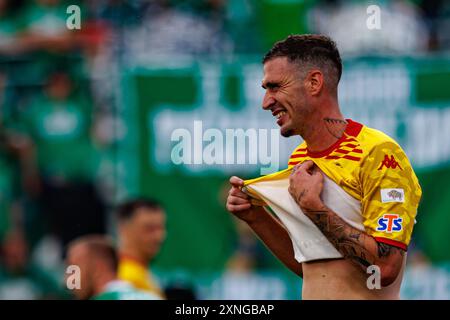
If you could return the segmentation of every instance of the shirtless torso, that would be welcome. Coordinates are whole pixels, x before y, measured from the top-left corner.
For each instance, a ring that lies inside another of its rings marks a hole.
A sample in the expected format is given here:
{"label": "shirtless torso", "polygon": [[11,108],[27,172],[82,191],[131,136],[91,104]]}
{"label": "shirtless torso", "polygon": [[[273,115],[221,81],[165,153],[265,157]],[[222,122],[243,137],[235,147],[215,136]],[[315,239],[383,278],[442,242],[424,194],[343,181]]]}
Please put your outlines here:
{"label": "shirtless torso", "polygon": [[391,285],[377,289],[369,289],[367,285],[367,280],[370,274],[365,274],[361,272],[360,268],[350,261],[345,259],[325,260],[304,263],[302,264],[303,278],[302,298],[306,300],[309,299],[387,299],[389,300],[400,299],[400,289],[406,258],[406,254],[404,258],[403,266],[397,278]]}

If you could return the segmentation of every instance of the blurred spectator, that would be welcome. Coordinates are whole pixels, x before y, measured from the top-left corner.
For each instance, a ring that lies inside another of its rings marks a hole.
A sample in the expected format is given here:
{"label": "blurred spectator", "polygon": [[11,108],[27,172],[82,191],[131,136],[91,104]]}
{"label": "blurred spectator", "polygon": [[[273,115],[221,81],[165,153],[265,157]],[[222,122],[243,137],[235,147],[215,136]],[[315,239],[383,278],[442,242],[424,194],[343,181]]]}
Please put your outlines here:
{"label": "blurred spectator", "polygon": [[380,14],[381,28],[370,30],[367,26],[367,19],[374,13],[367,14],[367,7],[373,3],[369,1],[323,1],[311,12],[312,28],[314,32],[328,35],[338,43],[341,52],[347,54],[365,54],[382,53],[409,54],[423,52],[427,49],[427,34],[426,29],[417,6],[405,0],[393,0],[376,3],[380,8]]}
{"label": "blurred spectator", "polygon": [[236,249],[234,254],[232,255],[227,264],[227,270],[233,272],[243,273],[250,272],[254,271],[258,266],[258,249],[259,245],[256,237],[250,228],[246,224],[239,220],[234,219],[238,235],[238,241]]}
{"label": "blurred spectator", "polygon": [[41,49],[52,52],[64,52],[73,48],[76,44],[74,41],[74,33],[67,28],[66,23],[68,16],[66,12],[67,6],[63,4],[61,0],[35,0],[32,4],[28,6],[24,16],[26,27],[25,36],[24,40],[30,50],[36,49],[37,50]]}
{"label": "blurred spectator", "polygon": [[[73,292],[78,299],[107,300],[159,300],[157,296],[134,288],[131,284],[117,279],[118,257],[116,251],[111,241],[102,236],[94,235],[82,237],[76,240],[69,245],[67,257],[67,266],[79,266],[79,278],[80,288],[73,288]],[[71,280],[67,278],[67,282]]]}
{"label": "blurred spectator", "polygon": [[137,199],[126,202],[119,206],[117,210],[118,224],[119,250],[120,255],[119,278],[133,284],[136,288],[144,290],[163,297],[162,291],[154,279],[149,269],[149,264],[158,253],[166,235],[165,222],[165,212],[161,205],[156,201],[149,199]]}
{"label": "blurred spectator", "polygon": [[1,246],[0,283],[0,300],[7,299],[55,299],[67,297],[57,280],[44,270],[30,261],[29,256],[28,247],[24,237],[21,231],[11,230],[2,242]]}
{"label": "blurred spectator", "polygon": [[4,142],[0,141],[0,243],[5,236],[7,232],[11,228],[12,222],[12,209],[14,202],[14,185],[15,173],[13,167],[7,158],[8,156],[3,147],[3,143]]}
{"label": "blurred spectator", "polygon": [[197,300],[197,297],[194,286],[191,282],[187,281],[182,281],[178,282],[176,281],[172,281],[165,287],[164,292],[164,294],[167,300]]}
{"label": "blurred spectator", "polygon": [[260,30],[258,27],[258,16],[256,12],[255,4],[258,0],[230,0],[225,2],[226,4],[226,21],[225,19],[226,28],[233,40],[234,52],[241,54],[256,53],[261,52],[262,48],[263,37],[254,36],[259,34]]}
{"label": "blurred spectator", "polygon": [[231,52],[232,48],[232,42],[224,30],[224,20],[222,10],[222,4],[210,6],[211,13],[208,15],[201,16],[191,11],[183,10],[169,6],[168,1],[163,1],[159,0],[151,3],[143,14],[140,26],[136,28],[130,28],[127,32],[125,36],[128,40],[126,44],[127,49],[125,53],[129,63],[149,62],[151,58],[168,55],[189,55],[222,54]]}
{"label": "blurred spectator", "polygon": [[5,55],[14,54],[19,52],[23,49],[20,43],[20,36],[24,29],[25,28],[21,14],[23,12],[19,9],[23,9],[24,1],[16,0],[0,0],[0,55]]}
{"label": "blurred spectator", "polygon": [[441,0],[418,0],[419,4],[423,12],[425,22],[429,36],[428,47],[430,51],[435,51],[450,48],[450,35],[448,31],[450,28],[450,2]]}
{"label": "blurred spectator", "polygon": [[0,242],[2,241],[10,227],[11,223],[11,218],[10,214],[13,201],[14,177],[14,171],[10,161],[6,137],[3,125],[4,118],[3,99],[4,92],[5,76],[0,73]]}
{"label": "blurred spectator", "polygon": [[94,181],[97,165],[97,154],[92,142],[91,132],[92,128],[92,112],[90,104],[81,98],[74,95],[74,84],[68,73],[62,71],[53,74],[49,77],[44,94],[29,106],[22,117],[22,130],[34,143],[36,147],[36,160],[39,171],[41,186],[41,204],[50,224],[50,229],[62,242],[63,246],[76,237],[90,233],[105,233],[105,214],[104,206],[94,186]]}

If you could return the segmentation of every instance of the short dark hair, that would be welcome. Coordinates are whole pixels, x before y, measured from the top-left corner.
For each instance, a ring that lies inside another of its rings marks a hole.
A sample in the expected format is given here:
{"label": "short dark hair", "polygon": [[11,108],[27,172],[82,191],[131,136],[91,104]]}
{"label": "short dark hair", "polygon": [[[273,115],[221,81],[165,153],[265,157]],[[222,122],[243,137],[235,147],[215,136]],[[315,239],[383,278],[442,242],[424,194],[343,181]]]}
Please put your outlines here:
{"label": "short dark hair", "polygon": [[336,86],[340,79],[342,72],[342,63],[340,55],[335,42],[330,38],[323,35],[305,34],[303,35],[289,35],[286,39],[276,42],[263,59],[263,64],[272,59],[278,57],[287,57],[290,62],[310,63],[318,67],[325,68],[333,67],[336,78]]}
{"label": "short dark hair", "polygon": [[136,198],[138,199],[129,200],[123,203],[118,206],[116,211],[119,222],[127,220],[133,217],[133,216],[137,210],[142,208],[147,209],[151,211],[159,211],[163,209],[162,204],[155,199],[145,198]]}
{"label": "short dark hair", "polygon": [[112,240],[108,236],[102,235],[93,234],[89,234],[78,238],[72,241],[68,246],[69,248],[80,245],[85,246],[90,257],[94,257],[103,261],[111,268],[111,271],[117,272],[119,263],[119,258],[116,249]]}

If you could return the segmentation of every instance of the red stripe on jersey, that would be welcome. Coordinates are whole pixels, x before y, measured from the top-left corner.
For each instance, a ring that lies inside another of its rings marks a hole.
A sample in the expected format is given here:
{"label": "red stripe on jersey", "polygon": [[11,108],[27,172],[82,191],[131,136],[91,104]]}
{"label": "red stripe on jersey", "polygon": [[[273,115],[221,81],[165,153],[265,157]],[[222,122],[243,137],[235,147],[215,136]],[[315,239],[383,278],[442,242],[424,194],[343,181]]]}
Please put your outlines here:
{"label": "red stripe on jersey", "polygon": [[[301,158],[307,156],[314,158],[319,158],[326,157],[326,159],[338,159],[334,156],[331,158],[329,156],[334,150],[338,149],[341,154],[347,154],[351,152],[341,149],[343,143],[353,142],[357,142],[356,138],[364,126],[363,125],[350,119],[346,119],[348,123],[344,134],[341,138],[328,148],[322,151],[316,152],[312,152],[304,148],[299,148],[294,151],[294,153],[302,151],[307,151],[306,154],[302,154],[298,155],[295,154],[291,155],[291,158]],[[360,144],[350,144],[350,143],[345,146],[351,148],[355,148]],[[359,158],[349,156],[344,158],[357,161],[361,159]],[[359,150],[354,153],[362,153],[362,151],[358,151],[361,149],[356,149]]]}
{"label": "red stripe on jersey", "polygon": [[357,137],[363,127],[363,125],[350,119],[346,119],[348,123],[347,127],[345,132],[349,135],[355,137]]}
{"label": "red stripe on jersey", "polygon": [[362,154],[364,152],[360,149],[353,149],[352,152],[357,153],[358,153]]}
{"label": "red stripe on jersey", "polygon": [[346,154],[350,153],[351,151],[350,150],[346,150],[342,149],[338,148],[340,149],[335,150],[335,152]]}
{"label": "red stripe on jersey", "polygon": [[401,242],[386,238],[378,237],[374,237],[374,239],[378,242],[385,243],[402,249],[406,251],[407,251],[407,245]]}
{"label": "red stripe on jersey", "polygon": [[342,157],[338,156],[328,156],[324,159],[339,159]]}
{"label": "red stripe on jersey", "polygon": [[340,146],[342,147],[355,148],[359,145],[355,144],[354,144],[348,143],[350,144],[344,144]]}
{"label": "red stripe on jersey", "polygon": [[305,157],[308,155],[306,154],[295,154],[291,155],[290,159],[294,158],[298,158]]}
{"label": "red stripe on jersey", "polygon": [[295,165],[299,163],[301,162],[299,161],[290,162],[292,161],[288,162],[288,165]]}
{"label": "red stripe on jersey", "polygon": [[357,140],[355,138],[351,137],[350,138],[346,138],[341,141],[341,144],[345,142],[357,142]]}
{"label": "red stripe on jersey", "polygon": [[361,158],[348,155],[346,155],[341,158],[344,158],[350,160],[357,161],[361,160]]}

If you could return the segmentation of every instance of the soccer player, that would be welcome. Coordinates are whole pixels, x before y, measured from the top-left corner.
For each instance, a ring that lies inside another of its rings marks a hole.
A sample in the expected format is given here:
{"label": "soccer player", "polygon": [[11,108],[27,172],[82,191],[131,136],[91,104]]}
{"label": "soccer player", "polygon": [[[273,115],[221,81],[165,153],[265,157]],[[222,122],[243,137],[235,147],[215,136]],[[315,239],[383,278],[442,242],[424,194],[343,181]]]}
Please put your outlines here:
{"label": "soccer player", "polygon": [[[302,211],[315,225],[344,258],[338,259],[324,259],[300,263],[295,259],[293,247],[289,234],[283,224],[264,209],[251,203],[248,195],[242,191],[244,181],[237,177],[230,177],[231,187],[227,201],[227,210],[247,223],[272,252],[289,268],[303,278],[303,299],[398,299],[406,255],[421,195],[421,189],[407,156],[398,144],[385,134],[343,116],[338,103],[338,85],[342,71],[342,63],[336,44],[327,37],[319,35],[292,35],[276,43],[263,59],[264,75],[262,82],[265,93],[262,107],[275,117],[282,136],[300,135],[305,141],[292,152],[288,165],[292,170],[289,180],[289,192]],[[360,203],[363,231],[349,224],[324,204],[321,198],[324,182],[324,174]],[[372,289],[367,285],[369,266],[378,266],[381,288]]]}
{"label": "soccer player", "polygon": [[119,268],[119,278],[133,284],[136,288],[150,292],[163,298],[164,294],[154,279],[149,269],[149,265],[152,260],[158,253],[166,235],[165,222],[165,214],[164,210],[160,204],[154,200],[148,199],[136,199],[124,203],[118,207],[117,212],[120,261]]}
{"label": "soccer player", "polygon": [[[79,287],[74,288],[74,295],[79,299],[106,300],[159,300],[158,296],[136,289],[129,283],[124,281],[118,280],[117,274],[118,264],[118,256],[114,247],[110,241],[106,237],[98,235],[88,235],[77,239],[69,244],[66,261],[67,265],[72,266],[78,266],[80,272]],[[72,276],[76,276],[75,272]],[[68,282],[71,279],[67,278]]]}

